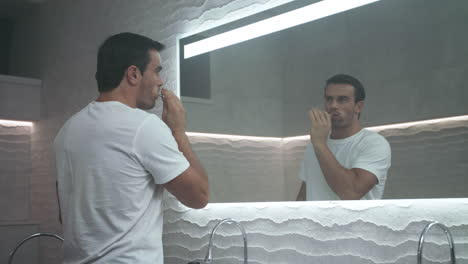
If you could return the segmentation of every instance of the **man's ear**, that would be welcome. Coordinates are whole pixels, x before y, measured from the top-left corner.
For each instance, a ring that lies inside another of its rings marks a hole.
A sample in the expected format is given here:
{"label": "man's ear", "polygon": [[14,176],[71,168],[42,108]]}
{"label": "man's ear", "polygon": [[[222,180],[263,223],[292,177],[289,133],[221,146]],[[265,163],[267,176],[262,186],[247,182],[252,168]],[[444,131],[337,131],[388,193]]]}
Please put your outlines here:
{"label": "man's ear", "polygon": [[359,116],[362,111],[364,107],[364,101],[360,101],[356,103],[355,110],[355,115],[358,115]]}
{"label": "man's ear", "polygon": [[134,85],[135,85],[140,81],[141,77],[141,73],[139,69],[134,65],[132,65],[128,67],[126,72],[125,77],[126,78],[128,83]]}

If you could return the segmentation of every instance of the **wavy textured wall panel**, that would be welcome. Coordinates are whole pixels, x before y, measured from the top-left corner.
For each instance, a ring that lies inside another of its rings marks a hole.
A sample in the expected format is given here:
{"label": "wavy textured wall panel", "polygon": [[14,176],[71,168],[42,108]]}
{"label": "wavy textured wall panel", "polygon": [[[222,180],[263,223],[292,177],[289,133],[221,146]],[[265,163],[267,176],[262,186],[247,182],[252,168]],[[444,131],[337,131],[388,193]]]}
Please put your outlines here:
{"label": "wavy textured wall panel", "polygon": [[380,133],[386,137],[392,148],[392,166],[388,173],[388,178],[384,198],[397,198],[401,199],[414,198],[468,197],[468,184],[466,180],[468,176],[468,120],[460,120],[428,124],[415,125],[407,128],[385,130]]}
{"label": "wavy textured wall panel", "polygon": [[282,159],[281,140],[265,140],[261,138],[235,138],[230,137],[218,138],[214,138],[206,136],[190,136],[190,140],[196,153],[208,173],[210,184],[211,201],[224,202],[280,201],[284,200],[284,183]]}
{"label": "wavy textured wall panel", "polygon": [[[297,178],[306,146],[309,142],[308,137],[282,138],[257,138],[251,137],[241,138],[221,135],[216,137],[208,136],[189,136],[195,151],[206,168],[210,179],[212,195],[211,202],[218,202],[295,201],[301,182]],[[388,173],[386,187],[384,195],[384,199],[443,198],[455,198],[468,197],[468,185],[466,179],[468,175],[468,119],[452,121],[445,121],[429,124],[419,124],[403,127],[382,130],[378,132],[386,137],[392,147],[392,165]],[[379,130],[374,128],[368,128],[372,130]]]}
{"label": "wavy textured wall panel", "polygon": [[[180,264],[203,259],[206,253],[210,233],[215,224],[222,219],[231,218],[241,223],[247,232],[249,247],[249,263],[255,264],[312,263],[340,264],[385,263],[416,263],[416,253],[420,233],[430,221],[438,221],[448,226],[454,237],[456,248],[457,263],[468,263],[468,199],[440,199],[363,201],[271,203],[249,203],[211,204],[201,210],[193,210],[185,208],[172,199],[168,199],[165,214],[164,250],[166,263]],[[240,231],[231,224],[220,228],[214,238],[214,263],[242,263],[243,253]],[[440,230],[432,229],[427,238],[424,253],[427,263],[446,263],[449,259],[447,243],[444,235]]]}
{"label": "wavy textured wall panel", "polygon": [[31,173],[30,140],[30,135],[31,127],[23,126],[6,126],[0,124],[0,213],[0,221],[26,220],[29,216],[29,181]]}

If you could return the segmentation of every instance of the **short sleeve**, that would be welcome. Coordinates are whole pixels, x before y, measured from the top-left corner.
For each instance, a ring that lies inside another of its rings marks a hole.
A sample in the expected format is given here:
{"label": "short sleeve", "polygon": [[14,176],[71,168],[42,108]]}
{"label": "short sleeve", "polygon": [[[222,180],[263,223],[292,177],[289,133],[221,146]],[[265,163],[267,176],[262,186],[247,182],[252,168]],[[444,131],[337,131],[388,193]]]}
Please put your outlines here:
{"label": "short sleeve", "polygon": [[71,182],[73,181],[71,172],[69,166],[68,156],[66,152],[65,145],[65,138],[64,132],[66,124],[59,132],[55,139],[53,144],[55,155],[55,162],[57,174],[58,193],[59,203],[59,208],[62,220],[66,214],[68,210],[68,204],[69,204],[66,200],[66,194],[71,193]]}
{"label": "short sleeve", "polygon": [[164,122],[154,115],[149,115],[142,123],[137,131],[134,142],[134,151],[137,157],[143,166],[153,177],[157,184],[163,184],[168,182],[176,177],[186,170],[190,165],[183,153],[179,151],[177,142],[175,140],[170,130]]}
{"label": "short sleeve", "polygon": [[378,134],[375,134],[366,138],[361,145],[359,153],[351,167],[354,168],[358,168],[366,170],[374,174],[377,178],[380,183],[385,182],[388,170],[391,164],[391,149],[389,144],[386,139],[382,136]]}

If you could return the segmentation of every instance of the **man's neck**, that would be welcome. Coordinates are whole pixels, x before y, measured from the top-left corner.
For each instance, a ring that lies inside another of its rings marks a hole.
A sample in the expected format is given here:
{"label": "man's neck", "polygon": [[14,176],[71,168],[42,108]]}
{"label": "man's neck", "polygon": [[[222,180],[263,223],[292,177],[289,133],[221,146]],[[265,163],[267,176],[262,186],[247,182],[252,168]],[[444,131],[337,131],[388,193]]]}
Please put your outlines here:
{"label": "man's neck", "polygon": [[136,100],[134,100],[131,96],[125,95],[119,87],[117,87],[111,91],[105,92],[100,93],[97,99],[95,100],[98,102],[117,101],[126,105],[133,108],[136,108]]}
{"label": "man's neck", "polygon": [[332,128],[332,132],[331,133],[330,138],[335,139],[342,139],[350,137],[354,135],[359,132],[362,128],[362,127],[359,121],[355,122],[350,126],[346,127],[344,127]]}

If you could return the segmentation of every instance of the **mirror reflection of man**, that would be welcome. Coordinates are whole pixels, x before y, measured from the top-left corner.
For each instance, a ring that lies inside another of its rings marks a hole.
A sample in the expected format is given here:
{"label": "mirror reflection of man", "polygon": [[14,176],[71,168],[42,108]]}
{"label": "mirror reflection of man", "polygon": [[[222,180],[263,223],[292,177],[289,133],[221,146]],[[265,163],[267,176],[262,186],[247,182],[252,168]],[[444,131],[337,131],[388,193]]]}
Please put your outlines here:
{"label": "mirror reflection of man", "polygon": [[361,112],[364,106],[365,93],[363,85],[354,77],[343,74],[338,74],[327,80],[324,90],[325,110],[313,109],[309,111],[309,117],[311,121],[310,142],[307,147],[298,177],[303,181],[298,195],[297,200],[338,200],[381,199],[383,194],[388,170],[391,163],[391,152],[390,145],[384,137],[375,132],[363,128],[359,120]]}

